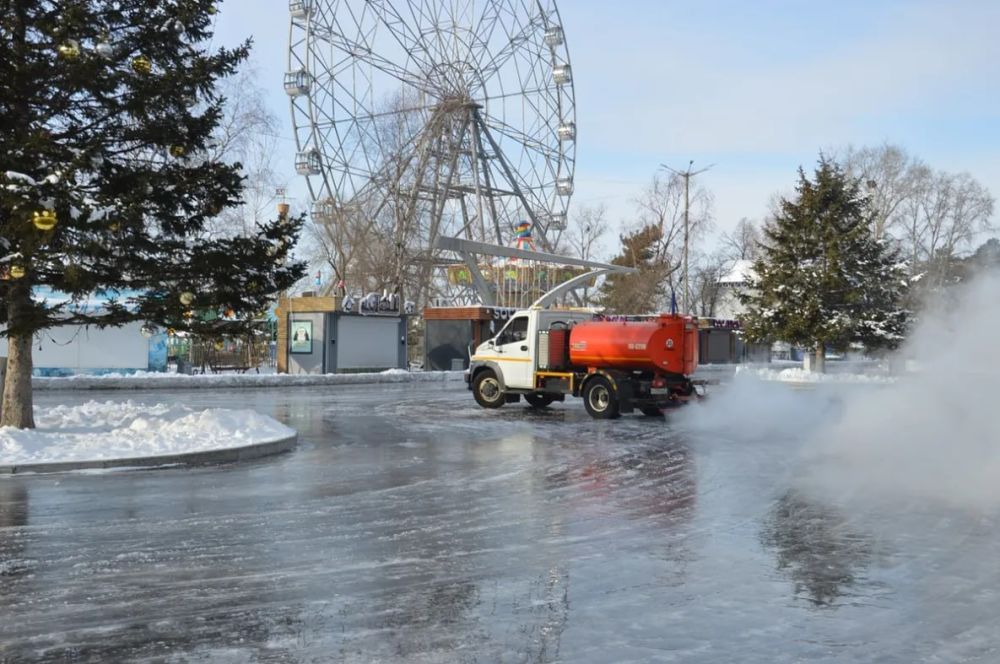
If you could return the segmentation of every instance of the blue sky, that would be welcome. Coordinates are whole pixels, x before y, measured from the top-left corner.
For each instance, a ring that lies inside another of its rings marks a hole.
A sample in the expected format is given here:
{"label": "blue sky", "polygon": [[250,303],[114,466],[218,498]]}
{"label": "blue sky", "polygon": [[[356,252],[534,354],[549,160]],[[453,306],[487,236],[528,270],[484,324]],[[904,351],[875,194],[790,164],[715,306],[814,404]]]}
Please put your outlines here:
{"label": "blue sky", "polygon": [[[608,205],[614,226],[630,217],[633,199],[662,162],[678,166],[716,164],[699,181],[714,193],[717,230],[729,230],[740,217],[762,218],[772,194],[791,190],[799,164],[812,165],[820,150],[833,151],[851,144],[898,143],[936,168],[969,172],[1000,196],[1000,10],[999,1],[774,1],[561,0],[560,10],[572,61],[577,102],[578,154],[574,203]],[[287,2],[280,0],[230,0],[220,5],[216,42],[231,44],[251,34],[256,44],[253,57],[282,126],[281,161],[293,194],[304,200],[305,190],[291,170],[293,145],[287,100],[280,86],[287,59]]]}

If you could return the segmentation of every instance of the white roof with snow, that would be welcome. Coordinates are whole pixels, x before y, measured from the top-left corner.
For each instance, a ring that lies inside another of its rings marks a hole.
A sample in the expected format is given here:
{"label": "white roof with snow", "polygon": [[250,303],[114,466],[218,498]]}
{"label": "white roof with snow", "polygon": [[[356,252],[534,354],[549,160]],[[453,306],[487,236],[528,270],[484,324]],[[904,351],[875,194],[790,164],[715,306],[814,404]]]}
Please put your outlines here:
{"label": "white roof with snow", "polygon": [[753,261],[741,259],[736,261],[728,272],[720,278],[719,283],[737,285],[744,284],[757,276],[753,268]]}

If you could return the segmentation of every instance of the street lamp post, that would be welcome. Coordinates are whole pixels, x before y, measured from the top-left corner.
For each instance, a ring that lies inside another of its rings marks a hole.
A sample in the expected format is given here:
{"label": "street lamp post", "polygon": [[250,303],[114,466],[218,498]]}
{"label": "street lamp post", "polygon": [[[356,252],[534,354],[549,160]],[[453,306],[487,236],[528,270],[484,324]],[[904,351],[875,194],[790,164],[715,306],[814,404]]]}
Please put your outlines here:
{"label": "street lamp post", "polygon": [[691,177],[703,173],[711,168],[714,164],[697,171],[691,171],[694,160],[690,160],[688,166],[683,172],[661,163],[661,168],[683,178],[685,186],[684,201],[684,231],[683,262],[682,266],[684,287],[682,293],[682,313],[689,313],[690,292],[689,287],[689,255],[690,233],[689,208],[690,207],[689,186]]}

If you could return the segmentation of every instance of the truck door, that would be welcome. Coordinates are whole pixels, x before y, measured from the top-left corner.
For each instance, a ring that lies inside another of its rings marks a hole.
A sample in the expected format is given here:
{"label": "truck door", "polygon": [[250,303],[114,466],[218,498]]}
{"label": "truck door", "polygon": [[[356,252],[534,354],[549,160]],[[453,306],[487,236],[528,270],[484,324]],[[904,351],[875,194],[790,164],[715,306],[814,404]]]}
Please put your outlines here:
{"label": "truck door", "polygon": [[495,360],[499,365],[503,373],[503,379],[506,387],[518,389],[532,389],[534,385],[534,358],[529,333],[529,317],[525,315],[519,315],[514,317],[496,338],[495,347],[496,354]]}

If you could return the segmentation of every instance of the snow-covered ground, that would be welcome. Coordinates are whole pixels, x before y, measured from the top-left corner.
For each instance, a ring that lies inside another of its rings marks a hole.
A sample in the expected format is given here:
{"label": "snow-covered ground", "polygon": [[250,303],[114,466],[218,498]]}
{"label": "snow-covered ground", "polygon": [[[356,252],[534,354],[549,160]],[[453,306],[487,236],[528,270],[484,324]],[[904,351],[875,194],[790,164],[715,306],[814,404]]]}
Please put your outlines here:
{"label": "snow-covered ground", "polygon": [[806,371],[800,367],[791,367],[780,369],[738,365],[736,371],[736,375],[741,378],[754,378],[765,381],[773,381],[791,383],[843,383],[890,384],[896,382],[897,377],[885,374],[863,373],[818,373]]}
{"label": "snow-covered ground", "polygon": [[121,389],[141,390],[152,389],[199,389],[281,387],[414,382],[428,382],[462,380],[463,372],[412,372],[400,369],[392,369],[378,373],[334,374],[304,374],[298,375],[265,373],[227,374],[188,374],[149,372],[139,372],[132,374],[77,375],[66,377],[36,377],[31,381],[35,389],[61,390],[76,389],[86,390]]}
{"label": "snow-covered ground", "polygon": [[296,432],[271,418],[250,410],[211,409],[195,411],[183,405],[143,404],[130,401],[94,401],[72,406],[57,406],[35,409],[36,430],[22,430],[6,427],[0,428],[0,466],[116,459],[135,459],[233,448],[287,439]]}
{"label": "snow-covered ground", "polygon": [[[33,377],[33,387],[38,390],[125,390],[261,388],[352,385],[389,383],[462,381],[463,372],[457,371],[424,372],[394,369],[378,373],[290,375],[270,373],[224,374],[187,374],[152,372],[138,372],[131,374],[80,375],[65,377]],[[897,379],[872,362],[833,362],[828,365],[826,374],[817,374],[804,371],[799,362],[777,362],[767,364],[711,364],[699,366],[695,377],[728,380],[734,375],[768,381],[799,383],[835,382],[840,383],[893,383]]]}

